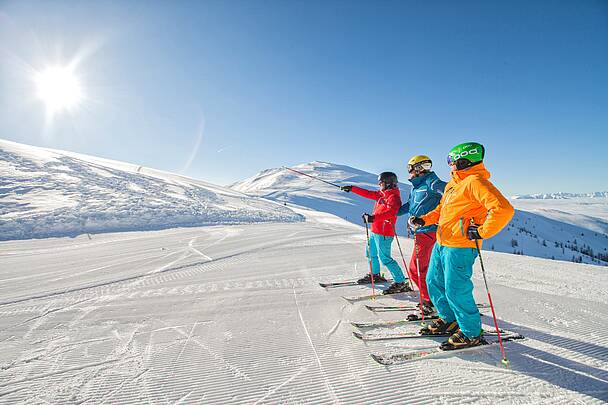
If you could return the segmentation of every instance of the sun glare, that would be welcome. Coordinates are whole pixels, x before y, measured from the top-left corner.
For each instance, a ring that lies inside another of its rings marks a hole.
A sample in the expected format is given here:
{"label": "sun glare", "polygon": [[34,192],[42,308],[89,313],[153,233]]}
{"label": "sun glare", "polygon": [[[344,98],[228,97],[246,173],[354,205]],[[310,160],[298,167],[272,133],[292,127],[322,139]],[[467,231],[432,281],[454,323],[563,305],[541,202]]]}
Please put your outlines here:
{"label": "sun glare", "polygon": [[83,97],[82,88],[78,79],[71,68],[59,66],[49,67],[42,71],[36,74],[35,79],[37,97],[44,102],[49,112],[54,113],[65,110],[71,110],[76,107]]}

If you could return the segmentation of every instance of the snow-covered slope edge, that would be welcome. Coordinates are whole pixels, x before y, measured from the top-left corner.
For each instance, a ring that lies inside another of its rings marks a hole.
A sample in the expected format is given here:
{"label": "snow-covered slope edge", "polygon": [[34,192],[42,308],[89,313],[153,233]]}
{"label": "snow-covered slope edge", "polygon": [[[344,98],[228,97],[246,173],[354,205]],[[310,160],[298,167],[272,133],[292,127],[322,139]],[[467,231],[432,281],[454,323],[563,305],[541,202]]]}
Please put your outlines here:
{"label": "snow-covered slope edge", "polygon": [[164,229],[173,227],[265,222],[301,221],[302,216],[277,203],[248,196],[233,190],[182,176],[129,164],[67,152],[36,147],[0,140],[0,240],[69,236],[87,233]]}
{"label": "snow-covered slope edge", "polygon": [[[583,215],[570,206],[567,213],[552,209],[546,205],[560,203],[564,200],[538,201],[545,204],[545,209],[538,208],[531,212],[518,209],[511,223],[494,238],[484,241],[483,249],[559,260],[572,261],[603,265],[608,265],[608,223],[601,218],[602,212],[598,212],[596,216]],[[275,168],[262,171],[254,176],[229,186],[234,189],[247,194],[300,205],[316,210],[330,213],[361,226],[361,213],[371,212],[374,202],[350,193],[344,193],[336,187],[317,181],[282,168]],[[347,166],[324,162],[312,162],[292,167],[297,170],[320,179],[338,184],[353,184],[370,189],[377,189],[376,175]],[[398,220],[397,230],[400,235],[407,235],[406,221],[403,217]],[[399,183],[403,202],[408,198],[411,186]],[[588,214],[591,208],[598,210],[605,205],[585,205]],[[600,203],[605,200],[597,198],[596,202]]]}

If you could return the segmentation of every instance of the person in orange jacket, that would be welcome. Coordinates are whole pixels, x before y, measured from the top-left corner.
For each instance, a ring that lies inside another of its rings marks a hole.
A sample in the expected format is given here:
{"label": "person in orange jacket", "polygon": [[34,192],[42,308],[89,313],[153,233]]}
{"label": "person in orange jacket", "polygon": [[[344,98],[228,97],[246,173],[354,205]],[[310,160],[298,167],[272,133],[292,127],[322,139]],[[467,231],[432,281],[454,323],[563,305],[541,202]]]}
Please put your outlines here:
{"label": "person in orange jacket", "polygon": [[514,209],[508,201],[489,180],[490,174],[483,164],[485,149],[480,143],[468,142],[456,146],[448,153],[448,163],[452,169],[450,182],[446,186],[441,202],[434,210],[420,217],[410,217],[409,223],[413,228],[437,223],[437,240],[432,253],[426,280],[430,297],[437,310],[439,318],[430,325],[420,331],[424,334],[451,334],[447,341],[442,344],[442,348],[450,350],[479,345],[483,344],[480,314],[473,297],[472,269],[477,253],[475,241],[492,237],[508,224],[514,213]]}
{"label": "person in orange jacket", "polygon": [[391,247],[395,234],[395,226],[397,218],[397,213],[401,205],[400,193],[396,174],[392,172],[383,172],[378,176],[379,191],[372,191],[350,185],[341,187],[342,191],[351,192],[376,201],[372,215],[365,213],[363,217],[364,221],[371,224],[371,234],[369,240],[369,245],[366,249],[366,255],[371,262],[373,275],[368,274],[356,282],[360,284],[370,284],[373,276],[374,283],[387,281],[380,273],[380,262],[388,268],[393,278],[393,283],[382,294],[390,294],[411,291],[410,287],[406,284],[406,279],[399,265],[391,256]]}

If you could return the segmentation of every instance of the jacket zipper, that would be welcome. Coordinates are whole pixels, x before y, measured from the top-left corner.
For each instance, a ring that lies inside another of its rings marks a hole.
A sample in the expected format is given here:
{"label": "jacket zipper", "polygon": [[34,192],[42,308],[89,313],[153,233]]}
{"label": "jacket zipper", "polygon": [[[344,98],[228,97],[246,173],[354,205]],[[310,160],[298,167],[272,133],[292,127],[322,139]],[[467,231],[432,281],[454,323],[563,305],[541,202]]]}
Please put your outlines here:
{"label": "jacket zipper", "polygon": [[464,229],[464,224],[463,217],[460,217],[460,225],[462,236],[465,236]]}

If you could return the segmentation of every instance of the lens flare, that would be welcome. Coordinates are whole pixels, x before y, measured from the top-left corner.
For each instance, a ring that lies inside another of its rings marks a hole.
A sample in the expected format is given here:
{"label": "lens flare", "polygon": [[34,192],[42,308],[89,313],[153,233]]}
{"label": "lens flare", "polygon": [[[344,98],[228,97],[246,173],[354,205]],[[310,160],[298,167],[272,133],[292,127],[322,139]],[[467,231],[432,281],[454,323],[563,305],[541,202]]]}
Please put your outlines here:
{"label": "lens flare", "polygon": [[44,102],[49,112],[53,114],[61,111],[74,109],[83,98],[83,92],[80,82],[72,69],[60,66],[53,66],[47,68],[40,72],[36,73],[34,80],[36,84],[36,94],[39,99]]}

